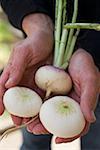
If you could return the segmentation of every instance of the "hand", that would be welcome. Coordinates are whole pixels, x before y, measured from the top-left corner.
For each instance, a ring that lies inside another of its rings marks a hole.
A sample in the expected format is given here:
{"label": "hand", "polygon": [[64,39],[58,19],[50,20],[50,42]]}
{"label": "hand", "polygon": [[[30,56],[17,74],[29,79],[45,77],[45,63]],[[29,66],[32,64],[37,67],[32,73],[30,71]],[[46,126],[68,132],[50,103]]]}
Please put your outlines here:
{"label": "hand", "polygon": [[[23,27],[23,29],[27,35],[27,38],[21,41],[15,45],[12,52],[7,65],[4,69],[4,70],[0,78],[0,114],[2,114],[4,110],[3,101],[3,97],[4,93],[7,89],[11,87],[21,85],[19,86],[24,86],[28,87],[32,89],[38,90],[34,82],[34,75],[37,68],[43,64],[47,63],[46,61],[50,55],[51,51],[52,53],[53,45],[53,27],[51,19],[47,16],[43,14],[35,14],[25,17],[25,18],[22,25]],[[24,122],[27,120],[14,116],[12,116],[14,123],[19,125],[20,124],[21,124],[23,120]]]}
{"label": "hand", "polygon": [[100,73],[96,67],[94,63],[92,58],[89,53],[88,54],[85,50],[79,49],[73,55],[70,62],[69,67],[69,73],[72,79],[74,86],[73,84],[73,89],[70,94],[69,96],[76,100],[80,105],[81,109],[83,113],[87,123],[86,124],[84,131],[78,136],[73,138],[66,139],[60,138],[56,138],[56,142],[59,143],[63,143],[70,142],[83,135],[87,133],[89,128],[89,125],[94,122],[95,122],[96,118],[95,117],[94,112],[97,102],[97,98],[99,93],[100,85]]}
{"label": "hand", "polygon": [[[71,97],[77,101],[80,105],[82,111],[86,120],[86,125],[83,132],[79,135],[73,138],[66,139],[57,137],[55,141],[57,142],[55,143],[65,143],[70,142],[83,135],[87,133],[90,123],[94,122],[96,119],[94,113],[95,108],[97,103],[97,97],[99,92],[100,84],[100,74],[94,63],[92,58],[89,53],[88,54],[85,50],[79,49],[73,55],[70,62],[69,67],[69,73],[73,81],[73,89],[69,95]],[[28,130],[36,134],[45,134],[49,133],[43,126],[40,121],[39,119],[37,120],[36,120],[32,123],[27,126]]]}

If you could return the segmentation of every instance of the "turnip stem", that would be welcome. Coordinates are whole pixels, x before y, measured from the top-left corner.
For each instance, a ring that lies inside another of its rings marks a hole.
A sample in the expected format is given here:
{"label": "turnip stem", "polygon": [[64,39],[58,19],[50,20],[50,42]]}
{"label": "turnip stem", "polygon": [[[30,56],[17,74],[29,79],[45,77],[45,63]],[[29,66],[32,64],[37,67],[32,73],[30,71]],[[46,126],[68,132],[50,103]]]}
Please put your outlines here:
{"label": "turnip stem", "polygon": [[59,2],[60,1],[56,0],[56,4],[55,13],[55,36],[56,34],[56,28],[57,22],[58,10],[58,6]]}
{"label": "turnip stem", "polygon": [[62,27],[64,26],[67,21],[67,17],[66,10],[67,0],[64,0],[63,3],[63,16]]}
{"label": "turnip stem", "polygon": [[78,34],[79,36],[79,32],[80,30],[78,28],[75,34],[72,39],[71,45],[70,46],[69,51],[66,58],[66,61],[62,67],[64,68],[62,69],[66,69],[66,67],[68,67],[71,56],[72,56],[73,50],[74,49],[77,38]]}
{"label": "turnip stem", "polygon": [[72,39],[72,43],[69,49],[69,52],[67,56],[66,61],[62,64],[61,68],[66,69],[68,67],[69,63],[69,61],[73,52],[73,51],[77,38],[78,35],[80,30],[78,29]]}
{"label": "turnip stem", "polygon": [[[56,10],[57,8],[56,13],[56,18],[57,18],[56,22],[55,26],[56,24],[55,39],[55,47],[54,62],[54,66],[56,66],[60,68],[65,69],[68,67],[69,61],[73,52],[74,48],[77,39],[78,33],[79,35],[79,31],[78,29],[93,29],[99,31],[100,31],[100,24],[96,23],[76,23],[78,11],[78,0],[74,0],[74,10],[72,19],[71,23],[66,23],[68,24],[64,25],[66,20],[66,9],[67,1],[65,0],[56,0]],[[77,29],[77,30],[75,34],[74,33],[75,30],[73,29]]]}
{"label": "turnip stem", "polygon": [[55,51],[54,58],[54,65],[57,59],[57,57],[59,53],[59,48],[60,40],[61,30],[62,16],[62,11],[63,1],[61,0],[57,0],[56,3],[57,3],[56,6],[57,4],[56,8],[58,5],[58,12],[56,12],[57,18],[56,16],[57,20],[56,24],[56,28],[55,31],[56,29],[55,34],[55,50],[54,53]]}
{"label": "turnip stem", "polygon": [[[69,33],[69,35],[66,49],[65,51],[64,60],[65,61],[70,47],[73,36],[74,32],[74,29],[71,29]],[[75,23],[77,18],[78,10],[78,0],[74,0],[74,10],[72,19],[72,23]]]}
{"label": "turnip stem", "polygon": [[64,27],[64,28],[69,29],[79,29],[77,28],[82,29],[93,29],[99,31],[100,31],[100,24],[90,23],[67,23]]}
{"label": "turnip stem", "polygon": [[[59,55],[58,55],[56,60],[55,65],[56,66],[60,68],[61,64],[62,65],[64,53],[67,40],[68,31],[63,28],[62,29],[61,40],[60,38],[61,42],[60,40],[59,51]],[[63,14],[62,13],[63,17],[62,22],[62,27],[65,25],[67,21],[66,10],[67,1],[65,0],[63,0],[63,10],[62,8]]]}
{"label": "turnip stem", "polygon": [[61,41],[59,49],[59,54],[56,62],[56,66],[60,68],[63,62],[63,60],[64,56],[63,58],[64,54],[65,48],[67,40],[68,32],[68,30],[64,29],[63,28],[62,38],[61,36]]}
{"label": "turnip stem", "polygon": [[79,30],[80,31],[78,28],[75,34],[72,39],[71,46],[70,44],[69,52],[67,56],[67,61],[69,61],[71,57],[73,50],[75,46],[76,41],[79,34]]}
{"label": "turnip stem", "polygon": [[20,129],[25,127],[39,117],[38,116],[37,114],[36,116],[31,119],[31,120],[26,123],[19,126],[16,126],[8,129],[1,135],[0,140],[1,141],[4,137],[13,132]]}

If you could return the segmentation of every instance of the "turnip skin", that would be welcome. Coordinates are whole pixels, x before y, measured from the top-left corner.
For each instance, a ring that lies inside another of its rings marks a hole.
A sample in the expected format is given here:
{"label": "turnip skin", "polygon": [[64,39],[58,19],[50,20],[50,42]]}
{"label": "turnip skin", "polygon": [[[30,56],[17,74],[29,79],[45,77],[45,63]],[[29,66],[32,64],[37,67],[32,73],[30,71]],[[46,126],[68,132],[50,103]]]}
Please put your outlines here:
{"label": "turnip skin", "polygon": [[39,112],[40,108],[42,104],[42,100],[40,96],[37,93],[30,89],[25,87],[13,87],[9,89],[5,92],[3,99],[3,102],[5,107],[9,113],[15,115],[15,116],[24,117],[32,117],[36,116]]}
{"label": "turnip skin", "polygon": [[72,82],[70,76],[63,70],[53,66],[47,65],[45,66],[43,66],[38,69],[35,75],[35,81],[38,87],[42,89],[43,90],[51,92],[58,94],[66,94],[70,91],[72,86]]}
{"label": "turnip skin", "polygon": [[80,107],[78,103],[72,99],[66,96],[56,96],[54,97],[49,99],[42,104],[39,115],[40,117],[40,119],[45,128],[51,133],[58,137],[65,138],[70,138],[78,136],[84,129],[86,122],[84,117],[81,111]]}

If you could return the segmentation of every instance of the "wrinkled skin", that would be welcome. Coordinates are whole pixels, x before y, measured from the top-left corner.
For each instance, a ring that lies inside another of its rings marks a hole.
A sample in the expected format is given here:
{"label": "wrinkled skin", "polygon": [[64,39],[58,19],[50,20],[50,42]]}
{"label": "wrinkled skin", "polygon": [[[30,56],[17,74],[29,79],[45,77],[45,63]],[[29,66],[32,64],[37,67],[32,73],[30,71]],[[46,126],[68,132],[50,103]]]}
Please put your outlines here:
{"label": "wrinkled skin", "polygon": [[[4,93],[8,88],[19,85],[21,86],[25,86],[35,90],[36,91],[43,97],[44,93],[39,89],[36,86],[34,82],[34,75],[37,69],[42,65],[47,64],[51,62],[50,57],[53,47],[53,33],[51,27],[46,26],[46,28],[42,26],[42,31],[39,24],[36,26],[39,28],[32,28],[32,31],[28,30],[27,29],[27,24],[25,24],[26,32],[28,36],[28,37],[19,43],[16,44],[12,52],[6,67],[5,68],[0,78],[0,114],[2,114],[4,110],[3,101],[2,101]],[[80,106],[84,115],[86,119],[86,126],[84,130],[80,135],[81,136],[85,134],[88,130],[89,125],[96,120],[94,113],[93,113],[96,106],[97,100],[97,96],[99,92],[100,84],[100,74],[93,61],[92,57],[86,51],[82,49],[78,49],[73,55],[70,62],[68,70],[73,82],[73,88],[69,95],[73,98],[80,103]],[[37,119],[27,126],[28,131],[33,133],[36,134],[48,134],[48,132],[49,131],[45,130],[38,117],[38,119]],[[32,118],[22,118],[11,115],[14,123],[17,125],[19,125],[26,122]],[[77,138],[77,137],[66,139],[56,137],[56,143],[59,143],[70,142]]]}

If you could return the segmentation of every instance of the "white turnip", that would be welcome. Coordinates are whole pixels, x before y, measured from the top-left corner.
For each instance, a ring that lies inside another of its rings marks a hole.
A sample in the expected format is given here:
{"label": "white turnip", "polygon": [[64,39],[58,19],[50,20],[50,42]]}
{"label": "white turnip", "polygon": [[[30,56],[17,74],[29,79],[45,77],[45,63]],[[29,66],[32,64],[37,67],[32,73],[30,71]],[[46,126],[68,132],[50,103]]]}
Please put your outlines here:
{"label": "white turnip", "polygon": [[42,100],[38,94],[32,90],[28,88],[24,87],[13,87],[9,89],[5,92],[3,99],[3,101],[4,105],[8,112],[14,115],[21,117],[32,117],[36,116],[39,112],[40,108],[42,104]]}
{"label": "white turnip", "polygon": [[83,130],[85,126],[85,120],[80,108],[79,104],[74,100],[73,99],[66,96],[56,96],[54,97],[49,99],[42,104],[39,115],[40,115],[40,119],[45,128],[51,133],[55,135],[56,136],[64,138],[71,138],[79,135]]}
{"label": "white turnip", "polygon": [[35,76],[35,81],[39,88],[41,88],[43,90],[47,91],[47,95],[48,97],[51,92],[58,94],[67,94],[70,90],[72,86],[72,82],[70,76],[63,70],[53,66],[47,65],[45,66],[43,66],[38,69]]}

